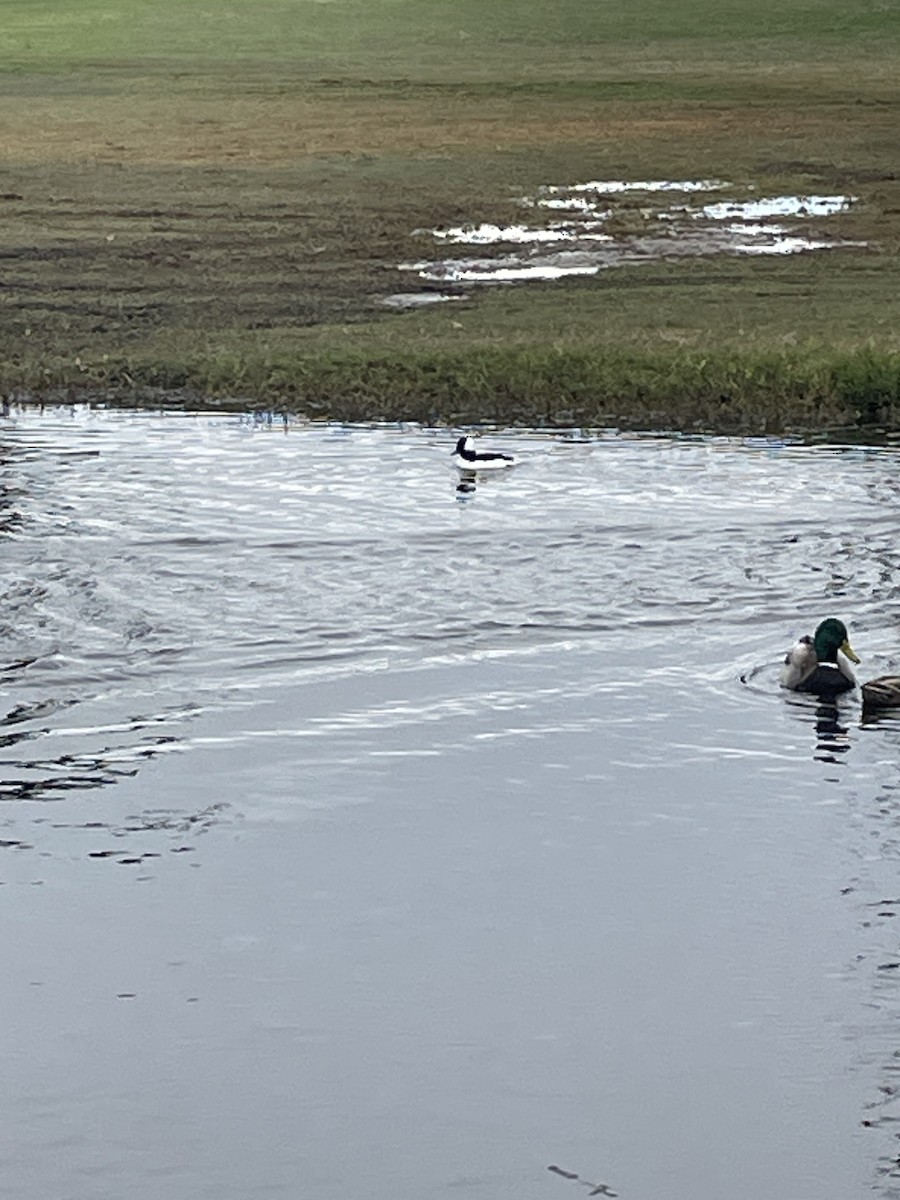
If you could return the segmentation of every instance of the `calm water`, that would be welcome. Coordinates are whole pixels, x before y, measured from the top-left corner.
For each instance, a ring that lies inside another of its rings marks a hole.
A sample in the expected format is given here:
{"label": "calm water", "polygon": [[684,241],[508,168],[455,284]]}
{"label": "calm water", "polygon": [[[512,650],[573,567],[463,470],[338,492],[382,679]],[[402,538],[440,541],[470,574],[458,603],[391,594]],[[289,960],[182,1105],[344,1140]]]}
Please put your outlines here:
{"label": "calm water", "polygon": [[777,689],[777,662],[787,643],[827,614],[846,618],[866,676],[900,668],[898,617],[900,462],[895,451],[655,438],[491,437],[523,458],[516,470],[460,493],[449,462],[453,433],[269,425],[236,419],[56,411],[16,413],[0,425],[0,709],[0,998],[5,1048],[0,1107],[0,1196],[24,1200],[435,1200],[577,1200],[602,1183],[627,1200],[843,1200],[900,1194],[900,720],[864,724],[852,697],[835,712]]}

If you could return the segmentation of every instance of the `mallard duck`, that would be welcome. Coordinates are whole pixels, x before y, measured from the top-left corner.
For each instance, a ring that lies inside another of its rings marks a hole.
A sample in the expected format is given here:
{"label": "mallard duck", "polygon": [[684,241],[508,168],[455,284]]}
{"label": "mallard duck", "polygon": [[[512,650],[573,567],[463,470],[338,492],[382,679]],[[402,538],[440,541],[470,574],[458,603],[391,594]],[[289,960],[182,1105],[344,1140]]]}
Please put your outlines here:
{"label": "mallard duck", "polygon": [[900,675],[886,675],[867,682],[862,685],[861,690],[864,711],[870,711],[876,709],[900,707]]}
{"label": "mallard duck", "polygon": [[515,465],[516,459],[510,454],[498,452],[475,452],[473,437],[467,435],[459,439],[451,459],[458,469],[466,471],[478,471],[489,469],[507,468]]}
{"label": "mallard duck", "polygon": [[812,637],[807,635],[799,639],[786,655],[781,676],[781,685],[789,690],[806,692],[821,696],[835,696],[856,687],[856,680],[850,664],[860,661],[850,645],[845,624],[837,618],[828,618],[820,623]]}

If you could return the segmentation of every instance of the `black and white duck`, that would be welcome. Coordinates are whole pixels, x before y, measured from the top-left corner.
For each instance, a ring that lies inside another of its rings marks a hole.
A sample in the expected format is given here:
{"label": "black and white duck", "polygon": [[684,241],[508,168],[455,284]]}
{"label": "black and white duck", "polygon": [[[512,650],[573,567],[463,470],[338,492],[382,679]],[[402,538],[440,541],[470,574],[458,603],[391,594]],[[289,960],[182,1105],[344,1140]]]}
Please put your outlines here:
{"label": "black and white duck", "polygon": [[452,457],[452,462],[459,470],[472,472],[476,471],[504,469],[515,465],[516,460],[514,456],[503,452],[495,451],[476,452],[474,440],[469,434],[459,439]]}

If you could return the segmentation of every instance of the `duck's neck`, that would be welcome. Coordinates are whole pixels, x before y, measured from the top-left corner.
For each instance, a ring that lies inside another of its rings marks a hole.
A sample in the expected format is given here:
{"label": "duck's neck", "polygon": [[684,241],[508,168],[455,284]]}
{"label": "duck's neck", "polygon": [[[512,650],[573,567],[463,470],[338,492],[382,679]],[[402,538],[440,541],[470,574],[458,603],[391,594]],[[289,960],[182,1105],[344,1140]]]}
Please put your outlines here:
{"label": "duck's neck", "polygon": [[814,642],[814,648],[818,662],[822,664],[838,665],[838,660],[837,656],[840,648],[840,643],[836,643],[832,638],[824,637],[826,638],[820,638]]}

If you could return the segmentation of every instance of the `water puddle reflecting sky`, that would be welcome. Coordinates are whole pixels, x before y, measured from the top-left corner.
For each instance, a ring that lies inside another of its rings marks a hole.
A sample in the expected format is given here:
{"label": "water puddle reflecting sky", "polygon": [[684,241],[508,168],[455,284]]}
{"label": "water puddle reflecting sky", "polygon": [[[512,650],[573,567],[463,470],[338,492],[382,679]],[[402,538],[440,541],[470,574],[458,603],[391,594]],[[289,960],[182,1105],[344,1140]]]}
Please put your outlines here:
{"label": "water puddle reflecting sky", "polygon": [[[521,200],[530,219],[508,226],[480,222],[430,232],[429,236],[442,245],[495,247],[500,253],[472,258],[460,255],[401,264],[401,268],[429,285],[493,284],[548,280],[577,275],[588,276],[617,266],[714,255],[780,255],[845,247],[863,248],[864,243],[809,231],[809,223],[847,213],[857,198],[843,195],[792,195],[735,197],[734,186],[719,180],[647,181],[597,181],[544,188],[539,195]],[[411,307],[397,295],[385,302],[394,307]],[[714,193],[719,198],[707,204],[703,196]]]}
{"label": "water puddle reflecting sky", "polygon": [[19,1200],[57,1196],[240,1200],[275,1195],[409,1200],[464,1188],[495,1200],[585,1195],[584,1182],[635,1197],[824,1200],[896,1193],[900,729],[894,716],[865,723],[853,696],[834,708],[777,691],[779,654],[827,612],[846,618],[866,676],[898,669],[898,459],[893,447],[811,447],[775,441],[505,432],[482,440],[514,451],[521,465],[461,492],[450,458],[458,431],[320,426],[236,418],[73,411],[19,411],[0,425],[0,951],[0,997],[9,1046],[0,1119],[6,1189]]}

